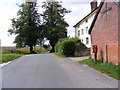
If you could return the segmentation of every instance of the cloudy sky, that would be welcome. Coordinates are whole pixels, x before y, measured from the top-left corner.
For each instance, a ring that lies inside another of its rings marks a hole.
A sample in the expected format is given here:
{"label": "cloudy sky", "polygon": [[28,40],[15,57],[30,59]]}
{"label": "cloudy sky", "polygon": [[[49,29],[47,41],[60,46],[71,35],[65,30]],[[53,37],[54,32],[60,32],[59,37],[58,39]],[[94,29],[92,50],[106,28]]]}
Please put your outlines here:
{"label": "cloudy sky", "polygon": [[[24,0],[0,0],[0,7],[1,11],[0,18],[0,32],[1,46],[13,46],[16,44],[13,44],[14,38],[15,40],[15,35],[8,35],[10,34],[6,31],[10,28],[11,28],[11,20],[9,20],[13,18],[18,16],[16,16],[17,14],[18,9],[19,11],[19,6],[18,8],[17,4],[20,4],[24,2]],[[85,16],[90,13],[91,10],[90,3],[92,0],[62,0],[63,4],[62,2],[63,7],[64,7],[72,11],[72,12],[68,14],[65,16],[65,20],[67,21],[69,25],[68,30],[68,36],[70,35],[72,37],[75,35],[73,26]],[[38,0],[38,5],[41,6],[43,1],[46,1],[44,0]],[[42,11],[40,7],[39,6],[40,11]],[[98,4],[100,1],[101,0],[98,0]]]}

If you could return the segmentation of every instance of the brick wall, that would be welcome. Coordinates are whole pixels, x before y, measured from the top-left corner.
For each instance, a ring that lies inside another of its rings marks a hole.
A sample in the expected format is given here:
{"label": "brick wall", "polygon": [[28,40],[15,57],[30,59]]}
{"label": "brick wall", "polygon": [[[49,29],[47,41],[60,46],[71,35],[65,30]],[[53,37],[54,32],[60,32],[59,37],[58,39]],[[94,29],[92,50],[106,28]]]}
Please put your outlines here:
{"label": "brick wall", "polygon": [[[118,23],[118,10],[120,9],[115,3],[111,2],[105,2],[102,7],[97,19],[91,33],[92,45],[97,45],[98,48],[97,59],[102,60],[105,62],[111,62],[115,64],[120,64],[120,55],[118,54],[120,49],[120,40],[117,40],[120,38],[120,32],[118,32],[120,30],[118,26],[119,26]],[[93,57],[93,53],[91,52],[92,57]],[[117,34],[119,33],[119,35]],[[117,42],[119,41],[119,43]]]}
{"label": "brick wall", "polygon": [[90,49],[84,49],[86,50],[75,51],[74,56],[90,56]]}
{"label": "brick wall", "polygon": [[120,9],[118,9],[118,13],[119,11],[118,16],[118,46],[119,44],[118,51],[118,55],[119,65],[120,63]]}

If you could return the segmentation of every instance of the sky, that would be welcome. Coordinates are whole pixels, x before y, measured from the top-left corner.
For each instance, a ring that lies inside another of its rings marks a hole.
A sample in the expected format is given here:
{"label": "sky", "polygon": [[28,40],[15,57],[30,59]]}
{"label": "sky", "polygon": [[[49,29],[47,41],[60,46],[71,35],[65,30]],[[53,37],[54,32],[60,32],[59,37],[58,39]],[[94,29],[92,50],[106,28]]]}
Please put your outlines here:
{"label": "sky", "polygon": [[[0,13],[1,11],[0,16],[0,34],[1,46],[15,46],[15,44],[13,44],[14,38],[15,40],[15,35],[9,35],[8,31],[7,33],[8,29],[12,28],[11,27],[11,19],[13,18],[17,18],[17,13],[19,9],[18,5],[26,1],[22,0],[0,0],[0,9],[1,9]],[[90,3],[92,0],[62,0],[62,6],[69,10],[73,11],[72,12],[68,14],[66,14],[65,19],[69,25],[68,29],[67,27],[68,31],[68,36],[73,37],[75,36],[75,28],[74,30],[73,26],[88,14],[91,12],[91,8]],[[42,10],[40,6],[42,6],[42,2],[46,0],[37,0],[39,8],[38,6],[38,8],[41,13],[42,11]],[[101,0],[98,0],[98,4],[99,4]]]}

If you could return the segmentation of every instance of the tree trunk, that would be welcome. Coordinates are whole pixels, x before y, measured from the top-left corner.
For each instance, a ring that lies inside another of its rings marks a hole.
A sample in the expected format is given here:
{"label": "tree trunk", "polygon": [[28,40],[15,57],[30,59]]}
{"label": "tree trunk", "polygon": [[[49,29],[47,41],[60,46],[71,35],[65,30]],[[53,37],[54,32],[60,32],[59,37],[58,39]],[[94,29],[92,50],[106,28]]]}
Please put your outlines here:
{"label": "tree trunk", "polygon": [[51,51],[49,52],[55,52],[55,44],[57,43],[57,39],[56,41],[52,40],[50,40],[50,44],[52,47]]}
{"label": "tree trunk", "polygon": [[33,47],[34,46],[30,45],[30,53],[34,52],[33,51]]}
{"label": "tree trunk", "polygon": [[51,52],[55,52],[55,46],[53,44],[52,47]]}

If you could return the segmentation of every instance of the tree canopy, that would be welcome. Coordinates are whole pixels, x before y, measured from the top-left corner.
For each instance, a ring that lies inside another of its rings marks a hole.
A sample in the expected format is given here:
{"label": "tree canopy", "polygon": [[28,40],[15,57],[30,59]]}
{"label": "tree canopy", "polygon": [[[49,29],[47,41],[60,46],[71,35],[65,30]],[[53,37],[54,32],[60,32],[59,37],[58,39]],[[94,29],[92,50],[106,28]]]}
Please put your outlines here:
{"label": "tree canopy", "polygon": [[27,3],[20,5],[20,7],[21,9],[18,11],[17,16],[18,16],[17,18],[13,18],[12,21],[12,29],[10,29],[7,31],[11,34],[15,34],[16,36],[14,43],[16,43],[16,46],[22,48],[20,47],[25,47],[26,45],[30,47],[30,51],[32,52],[33,50],[33,46],[35,46],[37,42],[38,39],[42,37],[40,37],[41,34],[40,29],[41,31],[40,22],[40,14],[38,14],[37,10],[36,3]]}
{"label": "tree canopy", "polygon": [[52,47],[52,51],[54,51],[55,44],[56,44],[59,39],[66,38],[67,36],[67,27],[69,26],[67,22],[65,21],[64,16],[67,14],[65,13],[70,13],[70,11],[63,7],[62,6],[59,2],[56,1],[52,2],[48,1],[50,2],[44,2],[42,6],[43,10],[44,9],[46,10],[42,13],[43,19],[43,24],[45,36],[49,41]]}
{"label": "tree canopy", "polygon": [[[44,2],[42,6],[42,7],[45,11],[41,14],[39,14],[37,8],[36,3],[31,2],[20,5],[20,9],[17,14],[18,17],[12,19],[12,29],[10,29],[7,31],[11,34],[15,34],[16,36],[14,43],[16,43],[16,46],[21,48],[22,47],[28,46],[30,47],[30,51],[33,52],[33,46],[34,46],[39,43],[42,43],[42,39],[43,41],[45,37],[48,41],[49,39],[50,44],[52,47],[52,51],[54,51],[55,45],[59,39],[66,38],[67,36],[67,27],[69,26],[67,22],[66,22],[64,17],[66,14],[72,12],[61,6],[60,2],[53,0],[52,2],[50,1]],[[41,21],[40,22],[40,18],[41,16],[43,20]]]}

